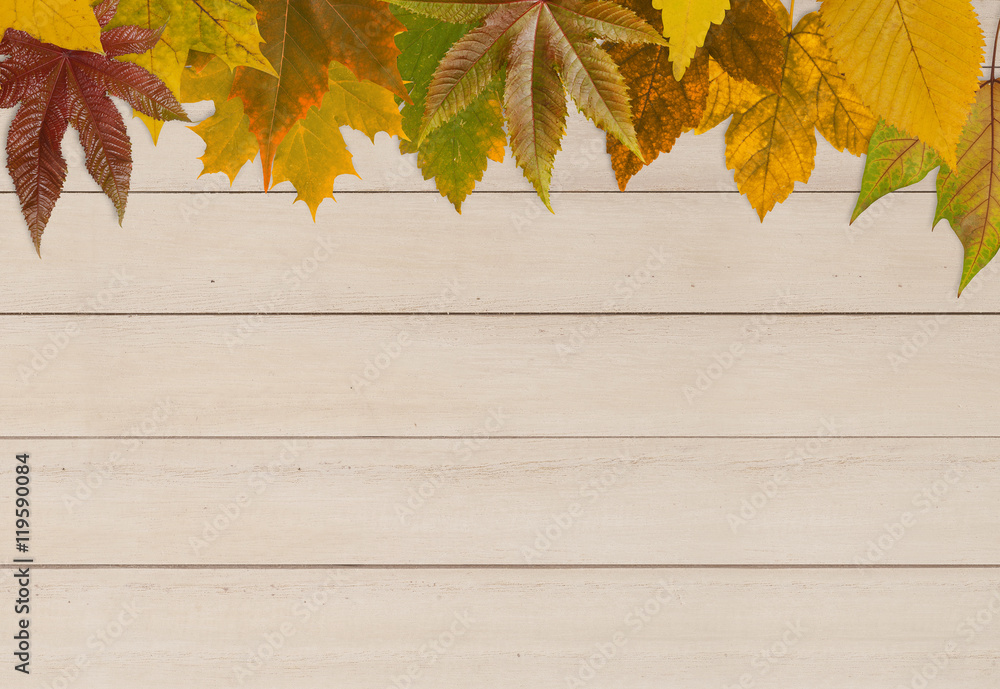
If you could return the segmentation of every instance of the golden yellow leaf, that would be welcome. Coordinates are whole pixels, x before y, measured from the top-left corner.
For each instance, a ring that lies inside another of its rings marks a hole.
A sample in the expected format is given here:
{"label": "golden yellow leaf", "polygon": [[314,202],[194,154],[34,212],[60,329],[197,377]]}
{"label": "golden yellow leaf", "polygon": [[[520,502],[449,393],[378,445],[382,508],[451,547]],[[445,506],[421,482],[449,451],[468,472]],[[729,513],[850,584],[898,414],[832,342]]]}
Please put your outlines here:
{"label": "golden yellow leaf", "polygon": [[[826,45],[818,14],[814,12],[803,17],[785,39],[785,63],[779,93],[767,93],[747,107],[748,91],[738,93],[735,101],[743,100],[735,112],[726,134],[726,165],[735,171],[735,178],[740,191],[746,195],[762,221],[767,212],[791,195],[796,181],[807,182],[813,169],[816,148],[815,127],[835,146],[859,154],[865,151],[876,121],[837,69]],[[714,93],[720,103],[712,102],[709,117],[718,118],[733,108],[721,95],[717,84]],[[788,27],[792,21],[786,10],[778,5],[776,11],[783,26]]]}
{"label": "golden yellow leaf", "polygon": [[824,0],[821,11],[830,47],[841,69],[873,113],[936,149],[948,165],[955,166],[957,146],[979,83],[984,42],[976,14],[968,0]]}
{"label": "golden yellow leaf", "polygon": [[289,180],[298,192],[295,201],[302,200],[308,204],[314,220],[319,204],[326,198],[333,198],[332,191],[335,179],[342,174],[357,174],[352,163],[352,157],[339,130],[340,126],[332,109],[326,108],[317,109],[313,108],[305,118],[296,122],[277,149],[272,170],[272,180],[275,184]]}
{"label": "golden yellow leaf", "polygon": [[391,136],[407,137],[402,128],[402,117],[392,93],[385,88],[368,80],[359,80],[350,69],[336,61],[329,65],[329,91],[324,95],[322,107],[337,113],[337,120],[341,125],[345,125],[362,132],[374,141],[375,133],[384,132]]}
{"label": "golden yellow leaf", "polygon": [[669,58],[672,64],[674,80],[681,81],[698,48],[704,45],[706,36],[712,24],[721,24],[730,5],[730,0],[652,0],[652,6],[662,12],[663,34],[668,40]]}
{"label": "golden yellow leaf", "polygon": [[380,131],[405,137],[402,127],[402,118],[392,92],[370,81],[358,79],[350,69],[336,61],[329,64],[329,87],[320,108],[311,108],[305,118],[296,122],[277,148],[272,171],[272,183],[290,181],[298,192],[296,199],[305,201],[315,219],[318,207],[324,199],[331,198],[335,180],[339,175],[350,174],[357,175],[352,163],[352,157],[340,132],[340,127],[345,125],[357,129],[372,138]]}
{"label": "golden yellow leaf", "polygon": [[66,49],[103,53],[100,37],[101,28],[92,8],[90,0],[1,0],[0,5],[0,38],[10,28],[23,31],[44,42],[54,44]]}
{"label": "golden yellow leaf", "polygon": [[[248,66],[273,75],[274,69],[261,52],[262,39],[257,23],[257,10],[246,0],[132,0],[119,0],[118,13],[110,26],[136,25],[153,30],[162,30],[161,40],[150,51],[124,58],[143,67],[157,76],[175,93],[179,90],[182,73],[192,50],[216,55],[230,67]],[[163,123],[137,114],[148,127],[155,143]]]}
{"label": "golden yellow leaf", "polygon": [[191,129],[206,142],[205,154],[200,158],[203,164],[202,174],[224,172],[232,183],[245,163],[251,161],[256,157],[258,146],[256,139],[249,130],[249,120],[243,110],[242,102],[238,99],[230,99],[229,94],[234,74],[222,59],[213,57],[200,70],[187,67],[180,78],[180,98],[185,102],[212,100],[215,106],[215,113]]}
{"label": "golden yellow leaf", "polygon": [[790,37],[791,68],[797,72],[797,78],[800,83],[808,86],[808,104],[817,127],[828,142],[840,151],[847,150],[858,157],[865,153],[877,121],[869,109],[865,106],[856,90],[842,74],[831,52],[818,13],[811,13],[801,20]]}
{"label": "golden yellow leaf", "polygon": [[749,81],[738,80],[725,71],[716,60],[709,59],[709,84],[707,100],[703,116],[695,130],[696,134],[703,134],[729,118],[735,113],[745,111],[769,94],[768,90]]}

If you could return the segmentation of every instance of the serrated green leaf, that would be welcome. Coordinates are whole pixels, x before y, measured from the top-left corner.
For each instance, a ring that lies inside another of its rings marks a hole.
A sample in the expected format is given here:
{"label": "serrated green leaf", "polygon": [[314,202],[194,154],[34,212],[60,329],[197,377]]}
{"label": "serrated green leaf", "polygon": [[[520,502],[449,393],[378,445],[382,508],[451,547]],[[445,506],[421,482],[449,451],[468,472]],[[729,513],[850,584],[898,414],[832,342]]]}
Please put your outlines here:
{"label": "serrated green leaf", "polygon": [[410,93],[413,104],[403,104],[403,130],[412,141],[401,140],[400,150],[405,153],[417,152],[417,163],[425,179],[433,178],[438,189],[460,211],[463,202],[482,178],[489,160],[504,161],[506,140],[501,106],[502,80],[496,79],[467,107],[428,135],[418,148],[416,142],[426,101],[427,90],[437,65],[454,43],[469,31],[469,25],[447,23],[401,10],[395,11],[408,30],[397,37],[397,44],[402,52],[398,60],[398,65],[403,78],[411,82]]}

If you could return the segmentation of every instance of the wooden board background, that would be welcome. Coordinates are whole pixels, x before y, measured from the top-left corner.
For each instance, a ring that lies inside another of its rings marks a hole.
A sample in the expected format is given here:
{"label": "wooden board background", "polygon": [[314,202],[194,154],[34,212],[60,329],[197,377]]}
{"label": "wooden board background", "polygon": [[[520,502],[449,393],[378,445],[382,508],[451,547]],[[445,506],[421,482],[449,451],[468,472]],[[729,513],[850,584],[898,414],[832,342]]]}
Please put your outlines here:
{"label": "wooden board background", "polygon": [[[14,454],[30,451],[33,470],[33,675],[1,682],[2,687],[207,687],[419,689],[425,687],[772,689],[988,689],[1000,674],[1000,425],[1000,281],[989,268],[956,300],[962,250],[946,224],[931,232],[933,179],[887,198],[849,226],[863,162],[820,143],[813,180],[760,224],[724,167],[722,130],[685,139],[618,193],[598,131],[576,114],[557,160],[553,215],[545,211],[511,161],[493,165],[459,216],[390,139],[346,134],[361,179],[343,178],[315,224],[287,188],[260,193],[260,173],[248,165],[231,189],[219,175],[199,177],[199,140],[182,126],[167,126],[156,148],[136,121],[133,191],[123,229],[80,166],[74,167],[37,259],[21,224],[9,180],[0,181],[0,410],[2,504],[11,501]],[[991,42],[1000,2],[975,2]],[[15,597],[9,574],[0,585],[4,602]],[[0,621],[5,636],[14,618],[6,602]]]}

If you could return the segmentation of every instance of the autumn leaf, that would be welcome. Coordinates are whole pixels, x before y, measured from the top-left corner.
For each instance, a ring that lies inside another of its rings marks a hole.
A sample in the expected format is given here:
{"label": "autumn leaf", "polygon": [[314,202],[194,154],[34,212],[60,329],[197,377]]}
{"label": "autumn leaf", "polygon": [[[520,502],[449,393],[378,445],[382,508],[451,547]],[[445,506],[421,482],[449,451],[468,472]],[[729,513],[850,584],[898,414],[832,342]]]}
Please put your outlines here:
{"label": "autumn leaf", "polygon": [[775,13],[765,0],[733,0],[732,7],[720,25],[714,25],[709,29],[705,42],[705,48],[727,73],[739,80],[746,80],[772,91],[777,91],[780,87],[784,63],[784,51],[782,42],[786,33]]}
{"label": "autumn leaf", "polygon": [[325,96],[321,110],[328,109],[335,114],[340,126],[348,126],[367,135],[373,142],[377,133],[383,132],[391,136],[407,137],[402,128],[402,118],[397,104],[391,92],[384,88],[368,80],[361,80],[342,64],[334,62],[329,65],[329,90]]}
{"label": "autumn leaf", "polygon": [[[187,66],[181,78],[179,95],[182,102],[214,101],[215,113],[191,128],[203,139],[206,145],[205,153],[200,157],[203,165],[202,174],[224,172],[232,182],[245,164],[256,157],[258,150],[257,140],[249,130],[249,120],[243,110],[242,100],[229,98],[234,73],[223,60],[209,56],[204,64]],[[199,62],[206,58],[204,53],[190,54]]]}
{"label": "autumn leaf", "polygon": [[[784,41],[785,62],[781,87],[778,93],[768,93],[750,106],[735,113],[726,133],[726,165],[735,171],[735,178],[740,191],[746,195],[762,220],[775,204],[783,201],[792,193],[796,181],[807,182],[813,168],[816,149],[815,127],[838,150],[848,150],[856,155],[865,152],[875,121],[838,69],[826,45],[818,14],[814,11],[802,18]],[[772,6],[783,26],[790,27],[791,19],[786,9],[775,1]]]}
{"label": "autumn leaf", "polygon": [[61,46],[68,50],[78,50],[99,53],[103,52],[101,40],[101,27],[92,9],[90,0],[4,0],[0,10],[0,38],[8,28],[21,31],[43,42]]}
{"label": "autumn leaf", "polygon": [[593,40],[593,36],[619,42],[666,43],[655,30],[629,10],[604,0],[581,3],[576,0],[527,0],[523,2],[496,2],[471,4],[462,0],[393,0],[397,5],[441,20],[462,23],[485,17],[484,22],[457,41],[440,62],[428,90],[426,110],[416,143],[419,147],[428,135],[470,105],[487,88],[496,75],[505,69],[504,110],[514,157],[550,211],[549,189],[553,164],[565,127],[567,90],[579,109],[589,118],[641,157],[631,119],[626,88],[614,62]]}
{"label": "autumn leaf", "polygon": [[[88,171],[116,206],[120,222],[126,207],[131,171],[131,147],[123,119],[109,96],[117,96],[153,118],[188,120],[181,106],[162,81],[136,65],[113,58],[143,52],[159,39],[158,33],[135,25],[107,29],[100,35],[104,54],[69,50],[40,41],[21,31],[8,30],[0,44],[0,54],[7,59],[0,61],[0,108],[19,106],[7,136],[7,164],[37,251],[41,237],[65,181],[67,167],[61,151],[62,138],[69,124],[79,132]],[[95,10],[96,16],[105,20],[114,13],[115,0],[105,0]]]}
{"label": "autumn leaf", "polygon": [[[349,126],[364,133],[373,140],[378,132],[404,136],[400,113],[392,93],[370,81],[361,81],[344,65],[334,62],[328,66],[328,89],[320,108],[311,108],[305,117],[294,124],[277,148],[273,164],[272,185],[289,180],[298,192],[297,200],[305,200],[314,217],[322,199],[331,198],[334,181],[340,174],[356,174],[345,142],[340,131],[340,126]],[[249,119],[243,111],[242,100],[228,97],[233,78],[232,73],[221,60],[211,59],[200,70],[189,67],[182,78],[182,98],[190,101],[213,100],[217,111],[192,129],[206,142],[203,173],[225,172],[232,182],[244,164],[254,159],[258,151],[257,140],[249,129]]]}
{"label": "autumn leaf", "polygon": [[890,125],[880,119],[870,139],[859,197],[851,219],[852,223],[873,203],[887,194],[920,181],[931,171],[943,164],[941,158],[930,146]]}
{"label": "autumn leaf", "polygon": [[401,76],[410,83],[411,103],[402,107],[403,129],[411,141],[401,141],[400,150],[405,153],[417,152],[417,163],[425,179],[433,178],[438,189],[461,213],[461,205],[482,178],[489,160],[503,163],[507,139],[503,126],[501,78],[493,79],[482,94],[476,97],[465,109],[430,133],[418,147],[416,143],[426,102],[427,91],[437,65],[456,41],[464,36],[472,27],[466,24],[452,24],[422,16],[397,8],[394,12],[408,29],[397,37],[397,44],[402,52],[398,59]]}
{"label": "autumn leaf", "polygon": [[823,0],[821,11],[831,49],[840,67],[866,104],[876,116],[918,138],[937,150],[948,165],[955,166],[957,145],[971,104],[975,99],[980,74],[984,41],[975,12],[968,0],[939,0],[920,2],[909,0]]}
{"label": "autumn leaf", "polygon": [[1000,243],[1000,83],[991,79],[980,87],[957,147],[956,165],[948,169],[942,168],[937,181],[938,203],[934,220],[935,226],[942,218],[947,220],[965,248],[963,271],[958,292],[959,296],[975,275],[995,257]]}
{"label": "autumn leaf", "polygon": [[710,26],[722,23],[730,6],[730,0],[652,0],[652,7],[661,12],[662,17],[663,35],[668,38],[669,54],[674,79],[678,82],[682,79],[698,48],[703,46]]}
{"label": "autumn leaf", "polygon": [[[771,94],[768,90],[751,82],[737,79],[724,70],[716,60],[710,58],[708,62],[708,91],[703,117],[695,129],[695,134],[702,134],[714,128],[733,115],[744,112]],[[782,59],[784,59],[784,48],[782,48]]]}
{"label": "autumn leaf", "polygon": [[260,150],[266,189],[270,188],[272,164],[278,147],[295,123],[305,118],[312,107],[319,108],[329,87],[328,65],[334,60],[346,66],[360,79],[370,80],[404,99],[408,96],[396,65],[397,49],[393,37],[404,28],[381,0],[258,0],[259,22],[265,41],[264,53],[276,70],[276,77],[257,70],[237,68],[231,94],[241,99]]}
{"label": "autumn leaf", "polygon": [[273,167],[273,184],[290,181],[298,192],[296,200],[302,200],[308,205],[314,219],[319,205],[326,198],[333,198],[332,191],[336,177],[345,174],[357,175],[352,163],[352,157],[340,132],[340,126],[349,126],[364,133],[372,140],[380,130],[390,135],[403,135],[401,116],[392,93],[369,81],[361,81],[345,66],[335,62],[329,66],[329,89],[319,109],[311,109],[305,118],[295,123],[277,149]]}
{"label": "autumn leaf", "polygon": [[[623,192],[629,180],[645,165],[656,159],[661,152],[669,152],[680,135],[696,127],[702,118],[708,93],[708,56],[706,50],[698,50],[683,77],[678,81],[669,58],[668,48],[662,45],[648,44],[605,43],[603,47],[617,64],[627,87],[632,109],[633,122],[642,157],[637,156],[613,136],[608,135],[606,144],[619,187]],[[659,14],[647,0],[619,0],[623,4],[656,28],[660,26]]]}
{"label": "autumn leaf", "polygon": [[[161,39],[149,52],[129,58],[135,63],[157,76],[176,94],[180,91],[182,75],[191,50],[216,55],[231,68],[245,65],[274,75],[274,70],[261,52],[260,45],[263,40],[257,26],[256,9],[246,0],[120,0],[118,12],[110,26],[135,25],[152,30],[163,30]],[[140,114],[140,118],[147,124],[155,143],[163,123]]]}
{"label": "autumn leaf", "polygon": [[295,124],[277,149],[273,169],[273,184],[290,181],[297,191],[296,201],[301,200],[306,201],[314,220],[319,205],[324,198],[331,198],[335,179],[342,174],[357,174],[353,166],[352,157],[340,132],[340,125],[332,108],[311,109],[306,117]]}

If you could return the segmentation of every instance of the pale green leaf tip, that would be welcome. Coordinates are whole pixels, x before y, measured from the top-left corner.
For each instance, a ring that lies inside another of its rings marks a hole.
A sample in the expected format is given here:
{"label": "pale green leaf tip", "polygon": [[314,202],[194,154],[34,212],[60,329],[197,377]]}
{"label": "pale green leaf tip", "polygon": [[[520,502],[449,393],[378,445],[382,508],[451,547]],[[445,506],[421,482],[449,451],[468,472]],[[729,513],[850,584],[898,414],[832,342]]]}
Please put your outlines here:
{"label": "pale green leaf tip", "polygon": [[860,197],[852,214],[849,224],[852,225],[868,207],[862,205],[862,201]]}
{"label": "pale green leaf tip", "polygon": [[544,187],[540,185],[536,185],[536,192],[543,203],[550,213],[555,214],[551,204],[551,200],[547,186]]}
{"label": "pale green leaf tip", "polygon": [[416,137],[412,142],[415,151],[420,148],[432,130],[428,123],[424,122],[421,126]]}
{"label": "pale green leaf tip", "polygon": [[963,271],[963,275],[957,294],[957,298],[960,298],[964,290],[972,280],[975,274],[967,275]]}
{"label": "pale green leaf tip", "polygon": [[641,161],[643,165],[647,165],[648,163],[638,145],[638,141],[631,141],[626,144],[630,151]]}

